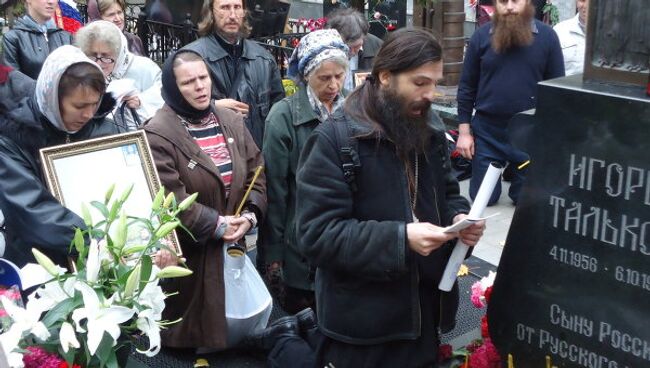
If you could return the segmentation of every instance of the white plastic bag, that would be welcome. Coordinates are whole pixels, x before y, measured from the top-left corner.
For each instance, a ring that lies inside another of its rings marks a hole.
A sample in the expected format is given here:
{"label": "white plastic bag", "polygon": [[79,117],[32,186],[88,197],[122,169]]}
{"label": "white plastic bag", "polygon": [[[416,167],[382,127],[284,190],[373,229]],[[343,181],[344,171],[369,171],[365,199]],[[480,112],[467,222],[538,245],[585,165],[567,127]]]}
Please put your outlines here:
{"label": "white plastic bag", "polygon": [[227,341],[229,347],[234,346],[241,342],[244,338],[265,328],[271,315],[272,307],[272,298],[263,281],[248,256],[244,254],[237,256],[229,255],[227,251],[227,243],[223,248],[224,256],[225,309],[227,326]]}

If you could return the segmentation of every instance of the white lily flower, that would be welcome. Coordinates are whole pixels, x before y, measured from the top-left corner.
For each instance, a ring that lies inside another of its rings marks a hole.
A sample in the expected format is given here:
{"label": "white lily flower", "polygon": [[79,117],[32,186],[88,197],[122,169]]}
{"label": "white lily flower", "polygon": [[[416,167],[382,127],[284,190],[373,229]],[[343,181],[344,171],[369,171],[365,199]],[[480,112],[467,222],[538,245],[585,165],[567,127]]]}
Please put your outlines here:
{"label": "white lily flower", "polygon": [[64,321],[60,329],[59,335],[60,343],[64,352],[67,353],[70,347],[72,347],[77,349],[80,348],[80,344],[76,337],[73,327],[70,323]]}
{"label": "white lily flower", "polygon": [[138,318],[136,322],[138,329],[144,333],[149,338],[149,349],[145,350],[141,350],[137,349],[137,351],[144,354],[149,357],[153,357],[160,351],[161,347],[160,328],[157,322],[153,309],[145,309],[138,314]]}
{"label": "white lily flower", "polygon": [[51,336],[49,332],[43,323],[39,321],[40,317],[44,310],[40,309],[38,305],[32,303],[28,303],[26,309],[21,308],[4,296],[3,295],[0,299],[3,306],[8,315],[13,321],[11,328],[19,330],[21,334],[25,332],[30,333],[41,341],[44,341]]}
{"label": "white lily flower", "polygon": [[94,239],[92,239],[89,248],[88,256],[86,264],[86,280],[89,282],[96,282],[99,274],[101,263],[99,251],[99,243]]}
{"label": "white lily flower", "polygon": [[67,278],[62,284],[57,281],[48,282],[28,296],[28,305],[33,304],[35,308],[43,311],[47,311],[53,308],[60,303],[74,296],[74,288],[75,278]]}
{"label": "white lily flower", "polygon": [[87,319],[87,339],[89,352],[94,355],[100,343],[105,331],[113,338],[113,347],[121,333],[120,324],[127,321],[132,318],[134,314],[134,310],[122,306],[102,305],[95,290],[88,285],[82,282],[77,282],[74,287],[81,292],[83,297],[84,306],[73,311],[72,318],[76,325],[76,330],[83,333],[84,331],[79,322],[83,319]]}
{"label": "white lily flower", "polygon": [[162,317],[162,312],[165,306],[165,302],[164,301],[166,297],[161,287],[159,286],[155,275],[156,271],[156,267],[154,265],[154,270],[152,273],[150,282],[147,283],[138,297],[137,301],[140,305],[148,307],[153,310],[153,318],[156,320],[160,320]]}
{"label": "white lily flower", "polygon": [[18,346],[19,342],[22,337],[22,333],[21,329],[17,325],[16,327],[12,326],[8,331],[0,335],[0,348],[4,350],[4,354],[6,357],[10,367],[15,367],[20,368],[24,367],[23,358],[23,354],[14,351]]}

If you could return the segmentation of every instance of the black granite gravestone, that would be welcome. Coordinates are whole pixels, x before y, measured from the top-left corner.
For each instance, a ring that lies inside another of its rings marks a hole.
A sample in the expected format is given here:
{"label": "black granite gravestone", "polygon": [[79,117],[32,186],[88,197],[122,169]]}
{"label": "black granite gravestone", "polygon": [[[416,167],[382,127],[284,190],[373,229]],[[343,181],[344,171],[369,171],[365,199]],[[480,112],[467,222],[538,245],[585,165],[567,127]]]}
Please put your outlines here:
{"label": "black granite gravestone", "polygon": [[531,163],[500,262],[488,313],[491,337],[504,359],[509,354],[513,355],[515,367],[544,367],[547,355],[557,367],[631,368],[650,367],[650,174],[650,101],[642,87],[627,87],[586,82],[578,75],[540,83],[536,115],[519,115],[510,125],[523,128],[519,138],[527,137],[524,149],[530,154]]}

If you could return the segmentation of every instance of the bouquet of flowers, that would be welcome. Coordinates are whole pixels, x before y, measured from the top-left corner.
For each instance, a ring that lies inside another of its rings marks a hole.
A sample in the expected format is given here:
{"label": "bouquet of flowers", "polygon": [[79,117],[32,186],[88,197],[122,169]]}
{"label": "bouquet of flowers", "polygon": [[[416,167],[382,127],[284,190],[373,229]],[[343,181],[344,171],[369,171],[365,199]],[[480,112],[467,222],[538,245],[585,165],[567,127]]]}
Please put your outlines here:
{"label": "bouquet of flowers", "polygon": [[100,221],[94,223],[88,207],[82,205],[83,220],[88,228],[76,230],[70,249],[77,254],[72,273],[54,264],[46,255],[36,249],[32,251],[40,267],[47,272],[49,280],[28,296],[25,307],[4,295],[0,296],[0,305],[10,320],[0,336],[0,341],[11,367],[116,367],[122,365],[116,352],[125,352],[127,358],[139,334],[148,337],[148,346],[136,346],[138,352],[151,357],[160,351],[160,328],[175,322],[161,321],[166,297],[159,285],[159,279],[186,276],[193,272],[182,266],[168,266],[160,269],[152,262],[152,254],[158,252],[172,252],[165,238],[177,227],[182,227],[177,215],[191,205],[196,198],[196,193],[177,205],[173,193],[165,197],[163,188],[156,194],[149,219],[129,216],[122,209],[133,187],[126,189],[119,198],[113,195],[114,185],[106,194],[103,202],[90,202],[103,217]]}
{"label": "bouquet of flowers", "polygon": [[[461,349],[453,351],[451,345],[444,345],[440,347],[439,353],[439,357],[441,361],[452,359],[456,362],[463,359],[463,363],[456,363],[454,366],[462,368],[500,368],[500,357],[489,336],[487,315],[484,315],[481,320],[481,339],[477,339],[468,345]],[[496,276],[495,272],[490,271],[489,275],[474,283],[471,288],[471,301],[476,308],[485,308],[489,302],[492,290],[492,286]]]}

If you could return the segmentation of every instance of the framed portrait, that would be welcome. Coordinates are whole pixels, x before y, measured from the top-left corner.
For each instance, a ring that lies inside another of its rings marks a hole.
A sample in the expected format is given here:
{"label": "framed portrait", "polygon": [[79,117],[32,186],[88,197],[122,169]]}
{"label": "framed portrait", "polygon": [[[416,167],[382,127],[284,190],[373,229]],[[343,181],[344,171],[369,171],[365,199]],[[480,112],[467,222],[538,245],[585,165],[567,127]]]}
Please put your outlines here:
{"label": "framed portrait", "polygon": [[353,80],[354,88],[364,83],[366,79],[366,77],[370,75],[372,73],[369,71],[357,71],[353,72]]}
{"label": "framed portrait", "polygon": [[[144,131],[136,131],[127,133],[92,139],[74,143],[44,148],[40,152],[43,167],[49,189],[56,199],[63,205],[82,217],[81,207],[84,202],[94,218],[101,218],[100,211],[90,205],[90,201],[101,201],[110,187],[115,183],[114,196],[119,195],[133,184],[132,192],[122,207],[131,216],[149,218],[154,197],[160,188],[160,182]],[[140,228],[135,224],[131,224],[127,236],[127,244],[135,243],[140,244],[149,240],[149,232],[144,227]],[[176,233],[172,231],[167,239],[179,256],[182,252]]]}

